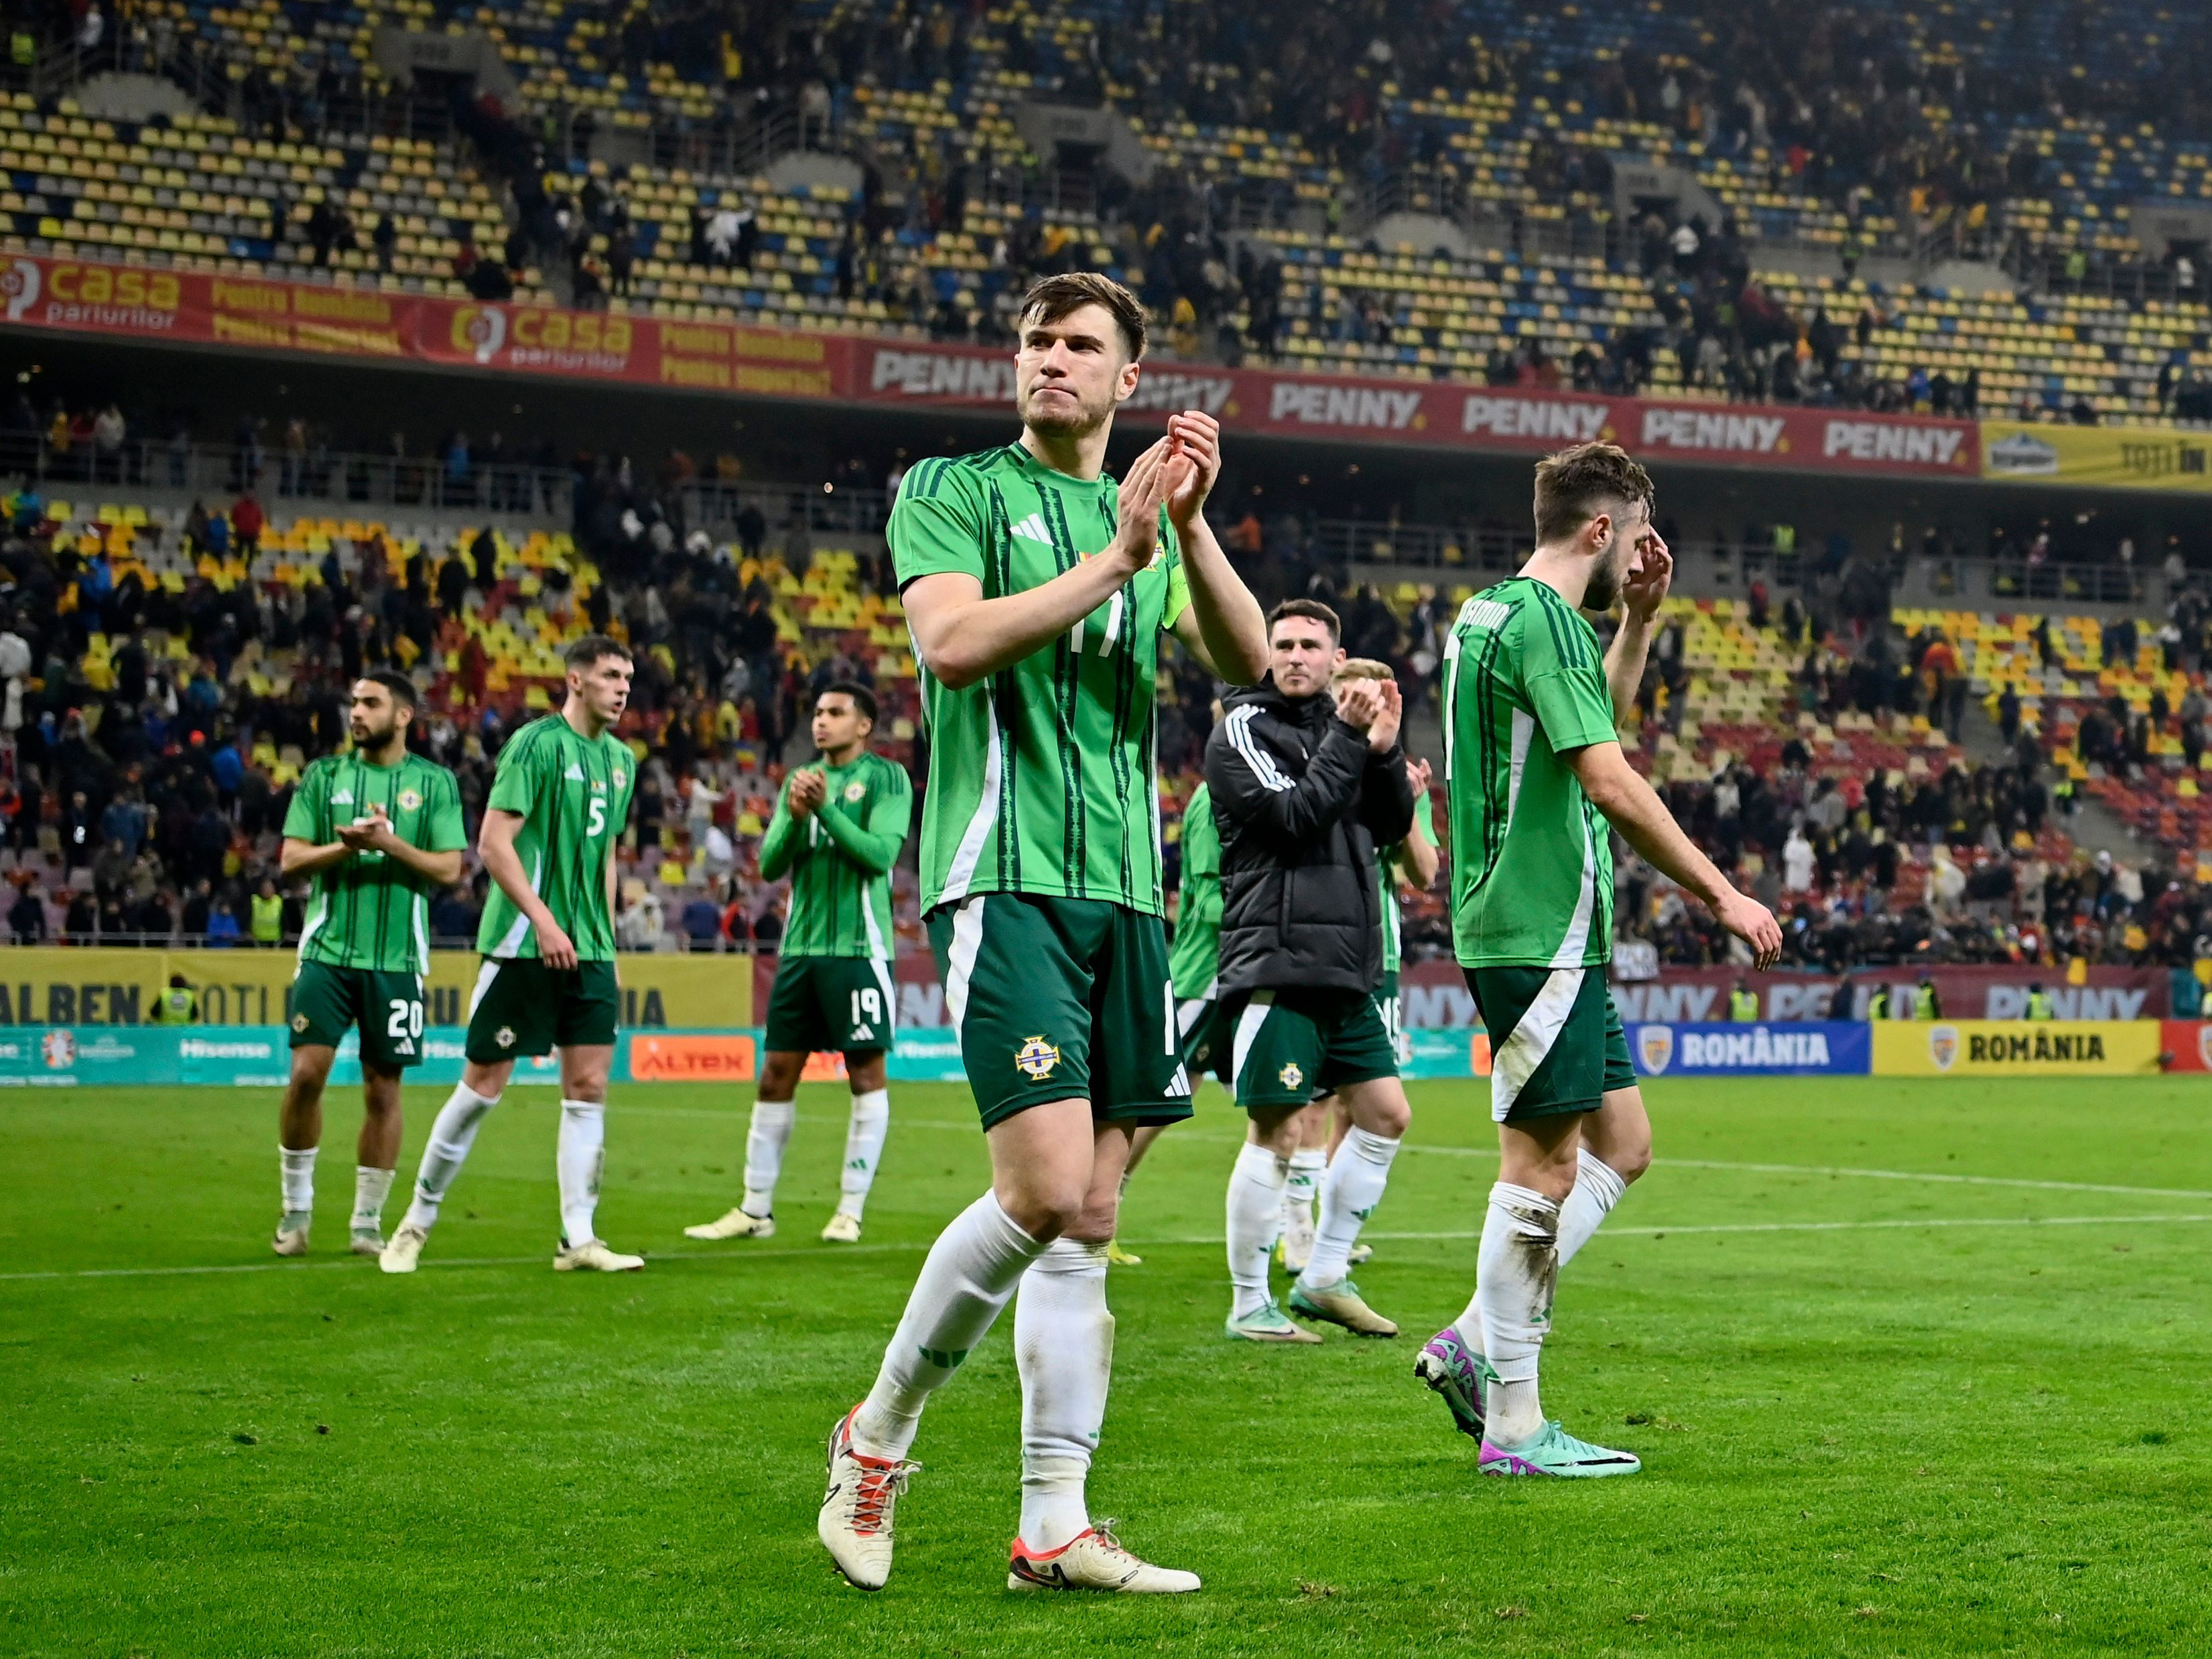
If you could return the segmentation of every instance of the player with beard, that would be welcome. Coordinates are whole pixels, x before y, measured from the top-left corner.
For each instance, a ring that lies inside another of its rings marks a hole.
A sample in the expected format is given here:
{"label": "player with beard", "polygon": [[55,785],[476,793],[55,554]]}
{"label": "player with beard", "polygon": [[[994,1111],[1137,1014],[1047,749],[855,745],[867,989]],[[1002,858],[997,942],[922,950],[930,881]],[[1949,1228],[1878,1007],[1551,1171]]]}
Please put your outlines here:
{"label": "player with beard", "polygon": [[[1452,903],[1455,952],[1492,1045],[1492,1115],[1498,1126],[1502,1164],[1482,1227],[1476,1292],[1461,1317],[1426,1344],[1414,1368],[1478,1444],[1483,1474],[1591,1477],[1636,1472],[1636,1456],[1580,1441],[1541,1415],[1537,1359],[1549,1327],[1555,1279],[1650,1159],[1650,1130],[1607,981],[1613,922],[1612,830],[1711,909],[1765,967],[1779,953],[1781,933],[1767,908],[1737,891],[1682,831],[1651,787],[1630,768],[1614,732],[1636,692],[1672,559],[1651,526],[1654,490],[1646,471],[1615,445],[1592,441],[1553,454],[1535,470],[1536,550],[1518,575],[1471,597],[1460,610],[1445,647],[1443,719],[1453,860]],[[1620,631],[1604,658],[1583,611],[1602,612],[1626,600]]]}
{"label": "player with beard", "polygon": [[1202,506],[1220,468],[1218,424],[1201,412],[1180,412],[1117,483],[1103,470],[1115,412],[1137,388],[1146,329],[1140,302],[1106,276],[1078,271],[1042,280],[1027,293],[1018,317],[1017,441],[975,454],[926,460],[905,475],[887,531],[919,665],[931,751],[919,848],[921,906],[990,1155],[993,1187],[945,1228],[928,1253],[870,1392],[833,1428],[817,1535],[851,1583],[880,1589],[892,1565],[894,1505],[915,1466],[905,1459],[927,1400],[977,1346],[1018,1286],[1012,1345],[1022,1385],[1022,1504],[1007,1572],[1011,1587],[1151,1593],[1196,1590],[1198,1577],[1143,1562],[1089,1519],[1084,1486],[1106,1408],[1114,1322],[1105,1298],[1106,1253],[1133,1129],[1190,1115],[1164,932],[1153,702],[1165,633],[1216,677],[1249,684],[1267,664],[1262,615],[1206,523]]}
{"label": "player with beard", "polygon": [[383,1249],[380,1218],[400,1147],[402,1072],[420,1063],[423,1029],[422,977],[428,969],[428,896],[459,878],[466,837],[455,775],[406,747],[416,707],[416,689],[404,675],[386,668],[365,676],[354,684],[349,714],[350,750],[320,758],[308,768],[287,810],[279,861],[286,878],[313,878],[289,1009],[292,1068],[279,1119],[283,1214],[272,1247],[279,1255],[301,1255],[307,1249],[325,1087],[345,1031],[357,1030],[366,1111],[359,1139],[350,1249],[374,1256]]}

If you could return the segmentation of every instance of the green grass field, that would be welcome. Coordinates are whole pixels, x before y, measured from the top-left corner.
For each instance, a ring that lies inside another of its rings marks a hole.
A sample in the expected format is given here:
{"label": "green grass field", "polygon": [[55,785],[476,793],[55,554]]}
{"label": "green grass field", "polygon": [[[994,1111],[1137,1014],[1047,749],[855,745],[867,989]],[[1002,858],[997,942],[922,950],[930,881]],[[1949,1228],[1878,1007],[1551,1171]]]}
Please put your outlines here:
{"label": "green grass field", "polygon": [[[1492,1162],[1486,1096],[1471,1085],[1423,1085],[1361,1283],[1407,1338],[1262,1352],[1222,1340],[1221,1194],[1239,1125],[1215,1088],[1138,1178],[1123,1229],[1145,1265],[1115,1273],[1117,1376],[1091,1499],[1139,1551],[1206,1576],[1203,1595],[1152,1601],[1033,1598],[1002,1587],[1018,1495],[1018,1394],[1006,1322],[929,1411],[891,1584],[874,1598],[846,1589],[813,1540],[823,1432],[866,1385],[927,1240],[983,1184],[984,1154],[963,1091],[903,1086],[864,1246],[819,1245],[842,1140],[841,1093],[806,1089],[772,1243],[695,1246],[678,1230],[733,1202],[746,1103],[726,1091],[632,1087],[611,1108],[602,1233],[653,1258],[635,1277],[556,1276],[551,1094],[517,1089],[486,1127],[416,1277],[392,1279],[343,1251],[357,1107],[334,1093],[313,1256],[276,1261],[275,1097],[258,1091],[18,1092],[5,1100],[10,1167],[1,1216],[0,1652],[11,1655],[1418,1654],[2203,1653],[2212,1650],[2212,1091],[2198,1081],[2054,1084],[1794,1080],[1655,1084],[1661,1161],[1562,1280],[1545,1393],[1572,1430],[1637,1449],[1646,1472],[1601,1484],[1489,1481],[1409,1369],[1419,1340],[1463,1304]],[[439,1091],[415,1090],[394,1222]]]}

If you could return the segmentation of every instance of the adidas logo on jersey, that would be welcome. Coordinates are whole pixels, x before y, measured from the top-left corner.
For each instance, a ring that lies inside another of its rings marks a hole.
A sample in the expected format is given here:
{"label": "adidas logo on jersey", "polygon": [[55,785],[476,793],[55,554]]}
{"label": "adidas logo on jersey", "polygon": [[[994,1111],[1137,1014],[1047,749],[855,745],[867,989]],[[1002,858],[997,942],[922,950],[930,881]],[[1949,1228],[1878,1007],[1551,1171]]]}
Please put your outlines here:
{"label": "adidas logo on jersey", "polygon": [[1040,514],[1033,514],[1011,527],[1010,535],[1048,545],[1052,544],[1052,538]]}
{"label": "adidas logo on jersey", "polygon": [[329,805],[335,806],[354,805],[354,794],[349,790],[343,790],[334,793],[329,799]]}
{"label": "adidas logo on jersey", "polygon": [[585,781],[584,775],[579,764],[572,763],[567,769],[564,775],[567,781],[577,781],[580,782]]}

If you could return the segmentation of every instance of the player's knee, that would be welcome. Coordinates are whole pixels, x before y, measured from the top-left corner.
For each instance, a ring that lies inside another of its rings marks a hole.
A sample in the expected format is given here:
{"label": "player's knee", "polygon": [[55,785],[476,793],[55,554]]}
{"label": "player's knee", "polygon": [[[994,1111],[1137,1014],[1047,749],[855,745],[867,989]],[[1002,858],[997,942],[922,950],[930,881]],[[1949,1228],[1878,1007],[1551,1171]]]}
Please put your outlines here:
{"label": "player's knee", "polygon": [[592,1104],[605,1104],[607,1085],[604,1074],[563,1079],[562,1091],[563,1100]]}
{"label": "player's knee", "polygon": [[1063,1231],[1061,1236],[1086,1243],[1103,1243],[1115,1237],[1117,1221],[1118,1194],[1109,1192],[1084,1203]]}
{"label": "player's knee", "polygon": [[1652,1161],[1652,1150],[1650,1138],[1647,1134],[1626,1145],[1607,1147],[1602,1159],[1625,1182],[1632,1182],[1648,1170]]}
{"label": "player's knee", "polygon": [[1401,1139],[1411,1127],[1411,1108],[1401,1096],[1380,1101],[1364,1115],[1367,1121],[1360,1125],[1372,1133],[1393,1139]]}
{"label": "player's knee", "polygon": [[1040,1243],[1048,1243],[1063,1236],[1079,1219],[1084,1209],[1084,1194],[1074,1191],[1059,1191],[1030,1188],[1018,1193],[1000,1194],[1001,1206],[1013,1223]]}

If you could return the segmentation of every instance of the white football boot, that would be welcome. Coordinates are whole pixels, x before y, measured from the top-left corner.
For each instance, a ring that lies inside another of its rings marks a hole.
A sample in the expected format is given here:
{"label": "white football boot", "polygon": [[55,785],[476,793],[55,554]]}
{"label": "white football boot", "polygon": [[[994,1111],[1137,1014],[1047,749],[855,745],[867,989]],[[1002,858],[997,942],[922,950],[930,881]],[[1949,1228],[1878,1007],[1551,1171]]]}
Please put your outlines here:
{"label": "white football boot", "polygon": [[1177,1594],[1199,1590],[1202,1583],[1196,1574],[1150,1565],[1124,1548],[1109,1530],[1111,1522],[1098,1522],[1056,1551],[1034,1552],[1017,1538],[1012,1546],[1008,1581],[1009,1589],[1081,1590],[1142,1594]]}
{"label": "white football boot", "polygon": [[612,1273],[641,1270],[646,1261],[641,1255],[617,1252],[603,1241],[595,1237],[574,1246],[562,1245],[551,1261],[556,1272],[592,1271]]}
{"label": "white football boot", "polygon": [[427,1229],[412,1223],[403,1223],[385,1244],[379,1258],[380,1267],[385,1273],[411,1273],[416,1270],[421,1253],[428,1237]]}
{"label": "white football boot", "polygon": [[832,1431],[827,1444],[828,1488],[817,1516],[817,1536],[848,1582],[867,1592],[882,1589],[892,1564],[896,1505],[910,1477],[921,1465],[907,1460],[875,1458],[859,1454],[851,1443],[851,1425],[857,1406]]}
{"label": "white football boot", "polygon": [[773,1217],[754,1217],[738,1206],[714,1221],[686,1227],[684,1231],[685,1236],[696,1239],[711,1241],[738,1237],[765,1239],[775,1236],[775,1225]]}

